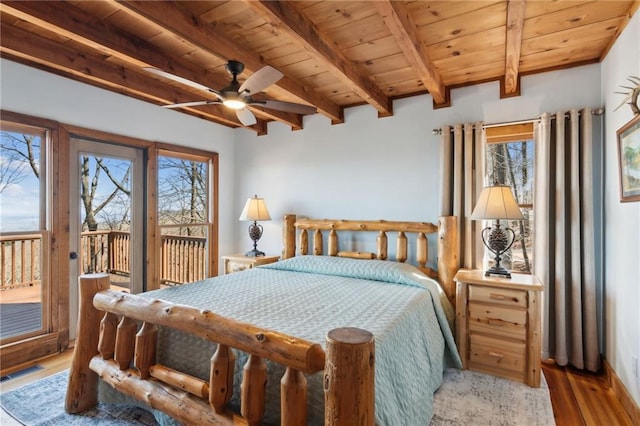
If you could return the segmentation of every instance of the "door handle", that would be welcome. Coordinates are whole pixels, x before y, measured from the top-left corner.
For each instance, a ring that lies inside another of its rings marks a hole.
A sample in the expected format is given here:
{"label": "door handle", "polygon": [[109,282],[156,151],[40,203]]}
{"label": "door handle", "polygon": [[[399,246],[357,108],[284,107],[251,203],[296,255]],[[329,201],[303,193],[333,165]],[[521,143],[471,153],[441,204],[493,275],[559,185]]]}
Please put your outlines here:
{"label": "door handle", "polygon": [[69,256],[70,260],[74,260],[78,259],[78,253],[76,252],[70,252]]}

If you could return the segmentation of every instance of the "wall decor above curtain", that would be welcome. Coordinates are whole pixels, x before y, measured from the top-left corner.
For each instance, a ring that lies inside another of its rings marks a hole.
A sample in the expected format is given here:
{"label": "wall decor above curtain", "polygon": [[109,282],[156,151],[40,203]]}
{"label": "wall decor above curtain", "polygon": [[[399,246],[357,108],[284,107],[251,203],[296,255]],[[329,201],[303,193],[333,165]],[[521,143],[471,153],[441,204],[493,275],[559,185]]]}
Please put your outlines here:
{"label": "wall decor above curtain", "polygon": [[626,124],[617,131],[620,189],[620,202],[640,201],[640,115],[636,115],[633,119]]}

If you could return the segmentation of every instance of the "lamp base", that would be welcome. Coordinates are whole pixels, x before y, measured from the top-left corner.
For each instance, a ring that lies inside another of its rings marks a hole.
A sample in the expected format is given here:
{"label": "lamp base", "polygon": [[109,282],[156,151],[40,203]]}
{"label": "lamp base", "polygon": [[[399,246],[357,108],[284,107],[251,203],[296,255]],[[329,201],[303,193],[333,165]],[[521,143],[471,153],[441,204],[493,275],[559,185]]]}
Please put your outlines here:
{"label": "lamp base", "polygon": [[511,272],[501,266],[501,256],[509,250],[515,240],[515,232],[510,228],[501,228],[499,220],[496,220],[494,227],[487,227],[483,229],[481,235],[483,242],[487,248],[494,256],[494,266],[493,266],[485,271],[485,276],[496,275],[511,279]]}
{"label": "lamp base", "polygon": [[261,257],[265,256],[265,253],[258,250],[254,248],[244,254],[248,257]]}
{"label": "lamp base", "polygon": [[500,266],[495,266],[490,268],[485,271],[485,276],[496,275],[500,276],[511,279],[511,272]]}

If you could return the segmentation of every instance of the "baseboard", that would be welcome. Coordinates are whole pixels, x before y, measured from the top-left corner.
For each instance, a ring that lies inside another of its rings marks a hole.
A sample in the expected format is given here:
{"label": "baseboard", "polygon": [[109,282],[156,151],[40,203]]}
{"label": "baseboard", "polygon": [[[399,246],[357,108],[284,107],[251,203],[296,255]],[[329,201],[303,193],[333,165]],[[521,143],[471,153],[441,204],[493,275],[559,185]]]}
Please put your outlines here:
{"label": "baseboard", "polygon": [[2,367],[0,374],[5,375],[38,363],[39,359],[56,354],[60,352],[58,344],[59,338],[59,333],[55,332],[33,337],[22,341],[11,343],[1,346],[0,357],[0,364]]}
{"label": "baseboard", "polygon": [[624,385],[606,359],[602,358],[606,381],[616,397],[632,420],[632,424],[640,425],[640,409],[633,399]]}

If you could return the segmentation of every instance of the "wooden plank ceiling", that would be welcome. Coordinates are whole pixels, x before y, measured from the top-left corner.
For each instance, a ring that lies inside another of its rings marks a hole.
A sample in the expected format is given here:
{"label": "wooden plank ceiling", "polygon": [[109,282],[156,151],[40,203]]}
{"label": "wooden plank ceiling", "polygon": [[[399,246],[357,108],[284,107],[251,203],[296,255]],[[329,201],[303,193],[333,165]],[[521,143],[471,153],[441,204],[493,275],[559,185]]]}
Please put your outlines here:
{"label": "wooden plank ceiling", "polygon": [[[435,109],[450,105],[450,89],[500,79],[502,97],[520,95],[519,78],[524,75],[601,61],[639,5],[640,0],[614,1],[543,1],[539,0],[479,1],[301,1],[283,2],[246,0],[169,2],[165,1],[1,1],[0,6],[0,55],[5,58],[159,105],[217,99],[215,95],[143,70],[151,66],[217,90],[231,82],[224,65],[231,59],[243,62],[246,68],[239,76],[240,83],[267,64],[284,73],[284,77],[253,98],[272,99],[314,106],[334,123],[343,123],[345,107],[368,104],[377,110],[380,117],[393,115],[392,99],[430,92]],[[183,107],[179,111],[234,128],[242,126],[233,110],[219,104]],[[258,120],[250,129],[265,135],[268,121],[278,120],[295,130],[303,128],[302,115],[255,106],[250,108]]]}

